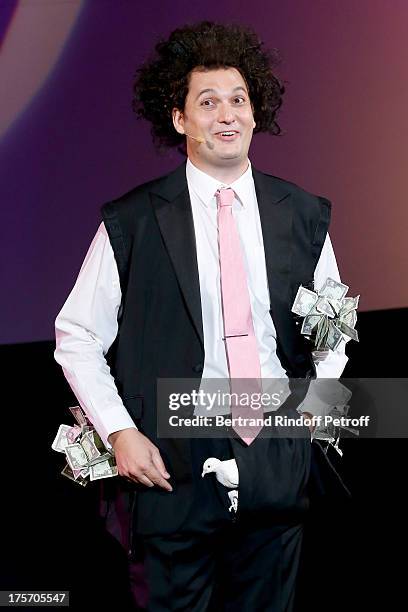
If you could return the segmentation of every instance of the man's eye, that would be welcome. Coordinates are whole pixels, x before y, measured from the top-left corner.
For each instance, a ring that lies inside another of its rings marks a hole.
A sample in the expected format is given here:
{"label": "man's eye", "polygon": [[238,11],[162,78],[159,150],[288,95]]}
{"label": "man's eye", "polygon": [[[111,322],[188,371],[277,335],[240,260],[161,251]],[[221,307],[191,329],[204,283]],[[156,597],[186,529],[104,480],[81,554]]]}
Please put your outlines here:
{"label": "man's eye", "polygon": [[[213,105],[213,101],[211,99],[207,99],[201,102],[202,107],[203,106],[209,106]],[[234,102],[238,101],[236,100],[242,101],[239,103],[243,104],[247,101],[246,100],[245,98],[241,96],[238,96],[234,98]]]}

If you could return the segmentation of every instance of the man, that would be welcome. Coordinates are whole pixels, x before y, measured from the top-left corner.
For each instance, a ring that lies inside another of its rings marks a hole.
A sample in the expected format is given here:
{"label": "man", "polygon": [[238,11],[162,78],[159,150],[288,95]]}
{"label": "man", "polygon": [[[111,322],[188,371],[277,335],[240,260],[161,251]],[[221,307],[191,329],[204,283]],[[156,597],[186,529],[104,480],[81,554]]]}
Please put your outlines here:
{"label": "man", "polygon": [[[120,475],[135,484],[134,527],[144,542],[151,611],[292,610],[302,535],[302,522],[307,509],[311,451],[310,439],[280,439],[258,436],[244,443],[239,437],[206,439],[161,438],[157,433],[157,381],[162,378],[194,378],[196,390],[205,378],[235,379],[233,365],[237,351],[256,367],[240,370],[244,379],[261,373],[262,379],[328,377],[339,378],[346,363],[344,344],[317,365],[290,311],[298,286],[312,281],[318,289],[327,276],[340,280],[329,236],[330,202],[283,180],[256,170],[247,157],[254,130],[279,134],[276,118],[284,89],[272,70],[273,61],[253,32],[243,27],[204,22],[176,30],[156,47],[157,57],[143,65],[135,85],[134,110],[151,122],[154,139],[161,146],[177,146],[186,151],[187,161],[165,176],[139,186],[102,208],[103,220],[90,247],[74,287],[57,318],[55,356],[78,399],[106,444],[113,446]],[[230,512],[226,491],[216,478],[201,477],[203,461],[211,455],[222,460],[235,458],[239,469],[238,515]],[[226,331],[234,306],[227,302],[237,283],[242,289],[234,305],[249,311],[247,333],[232,337]],[[236,235],[232,261],[223,260],[220,244]],[[228,218],[225,227],[220,220],[228,206]]]}

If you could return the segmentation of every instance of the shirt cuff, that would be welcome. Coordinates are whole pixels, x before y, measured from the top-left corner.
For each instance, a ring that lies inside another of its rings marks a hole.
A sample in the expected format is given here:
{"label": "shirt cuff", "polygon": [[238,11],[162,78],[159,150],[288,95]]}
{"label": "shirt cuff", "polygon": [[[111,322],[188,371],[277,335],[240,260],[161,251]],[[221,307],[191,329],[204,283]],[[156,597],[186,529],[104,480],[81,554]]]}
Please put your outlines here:
{"label": "shirt cuff", "polygon": [[109,410],[104,410],[103,415],[103,421],[99,419],[99,423],[93,423],[93,424],[108,451],[113,449],[112,445],[108,441],[109,435],[115,432],[129,428],[138,429],[128,412],[121,406],[115,407]]}
{"label": "shirt cuff", "polygon": [[317,378],[333,378],[337,379],[341,376],[348,361],[348,356],[344,353],[332,352],[325,360],[321,361],[316,364],[316,372]]}

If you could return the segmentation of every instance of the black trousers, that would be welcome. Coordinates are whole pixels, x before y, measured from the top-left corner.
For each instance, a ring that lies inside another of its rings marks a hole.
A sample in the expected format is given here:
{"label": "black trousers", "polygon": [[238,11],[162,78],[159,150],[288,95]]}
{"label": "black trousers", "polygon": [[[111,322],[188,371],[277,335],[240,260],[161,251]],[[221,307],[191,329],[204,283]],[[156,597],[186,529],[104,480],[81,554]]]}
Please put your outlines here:
{"label": "black trousers", "polygon": [[[306,439],[291,440],[262,438],[256,440],[243,451],[241,441],[234,439],[201,439],[191,440],[194,481],[194,499],[190,513],[178,533],[167,536],[144,537],[145,565],[150,592],[148,610],[152,612],[259,612],[289,612],[293,610],[297,572],[299,565],[303,532],[302,520],[306,508],[304,486],[307,480],[310,441]],[[230,502],[226,488],[217,481],[214,473],[201,477],[203,461],[211,456],[227,460],[244,452],[246,467],[239,485],[238,514],[229,511]],[[269,469],[263,461],[272,462],[280,481],[275,481],[276,492],[265,491],[266,483],[273,481],[273,473],[265,479],[259,476]],[[245,482],[246,474],[251,477],[251,482]],[[240,507],[242,491],[244,508]]]}

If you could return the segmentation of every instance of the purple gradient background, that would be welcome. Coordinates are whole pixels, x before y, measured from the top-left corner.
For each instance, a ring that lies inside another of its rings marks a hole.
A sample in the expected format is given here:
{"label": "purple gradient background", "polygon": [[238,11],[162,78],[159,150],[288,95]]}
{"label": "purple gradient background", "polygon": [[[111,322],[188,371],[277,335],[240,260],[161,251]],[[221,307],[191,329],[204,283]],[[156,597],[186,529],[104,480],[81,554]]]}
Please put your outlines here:
{"label": "purple gradient background", "polygon": [[[130,108],[132,80],[135,69],[145,60],[159,36],[167,36],[174,27],[204,19],[249,24],[269,46],[279,48],[283,60],[278,72],[288,86],[279,120],[285,135],[279,138],[263,135],[254,136],[249,157],[257,168],[288,179],[334,202],[331,233],[343,281],[350,285],[349,295],[361,294],[360,310],[388,309],[408,306],[406,233],[408,228],[406,185],[408,126],[406,111],[408,107],[407,49],[408,3],[404,0],[367,0],[335,2],[319,0],[253,1],[241,7],[235,1],[209,0],[200,6],[185,2],[102,0],[85,2],[59,58],[49,57],[49,76],[0,140],[0,199],[2,204],[1,261],[4,268],[0,344],[46,340],[54,338],[54,320],[72,287],[100,219],[99,206],[142,182],[170,171],[183,160],[175,151],[161,158],[152,147],[148,125],[137,121]],[[0,23],[6,38],[13,27],[12,7],[18,2],[4,2]],[[15,79],[23,80],[37,67],[20,63],[15,56]],[[33,1],[30,8],[47,14],[50,3]],[[21,44],[46,45],[46,40],[36,40],[34,31],[32,41],[21,40]]]}

